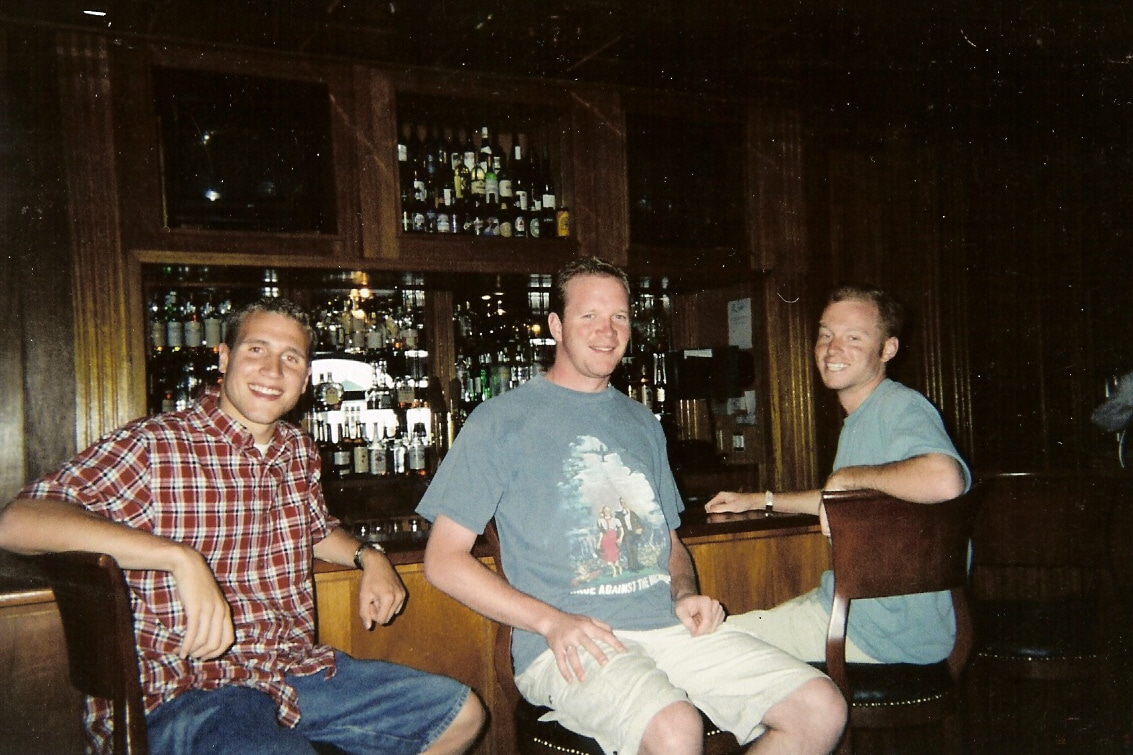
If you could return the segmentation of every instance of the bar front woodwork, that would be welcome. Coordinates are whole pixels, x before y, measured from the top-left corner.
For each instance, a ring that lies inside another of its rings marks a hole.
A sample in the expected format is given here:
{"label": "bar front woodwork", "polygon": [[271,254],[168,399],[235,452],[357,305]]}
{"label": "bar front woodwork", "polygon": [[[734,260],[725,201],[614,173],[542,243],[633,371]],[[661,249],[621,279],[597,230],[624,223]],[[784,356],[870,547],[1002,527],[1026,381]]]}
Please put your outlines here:
{"label": "bar front woodwork", "polygon": [[[509,711],[505,710],[491,661],[495,624],[431,587],[425,580],[419,551],[392,555],[410,596],[404,611],[390,626],[365,630],[358,615],[358,571],[320,563],[315,573],[320,640],[357,657],[386,659],[457,678],[477,691],[492,713],[489,731],[474,752],[478,755],[507,755],[512,752]],[[78,696],[68,683],[62,629],[50,590],[35,584],[0,596],[0,751],[14,755],[50,752],[65,755],[82,752]],[[725,526],[714,531],[694,521],[685,540],[693,556],[705,593],[719,597],[731,613],[767,607],[814,587],[829,561],[826,542],[809,517],[780,518],[791,525],[775,529],[743,530]],[[491,558],[483,559],[493,569]]]}

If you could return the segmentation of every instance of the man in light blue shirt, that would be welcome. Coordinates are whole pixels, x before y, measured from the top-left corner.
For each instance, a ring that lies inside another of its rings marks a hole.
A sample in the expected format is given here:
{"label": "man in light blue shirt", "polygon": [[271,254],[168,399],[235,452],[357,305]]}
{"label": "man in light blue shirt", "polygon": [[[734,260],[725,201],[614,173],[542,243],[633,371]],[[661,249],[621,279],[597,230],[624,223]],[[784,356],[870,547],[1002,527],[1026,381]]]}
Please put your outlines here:
{"label": "man in light blue shirt", "polygon": [[[903,315],[902,306],[885,292],[869,287],[850,285],[839,288],[831,296],[821,317],[815,347],[815,362],[824,385],[834,391],[847,416],[840,435],[833,472],[824,485],[824,490],[873,489],[907,500],[931,505],[959,496],[971,486],[970,472],[947,435],[938,411],[923,395],[886,377],[886,364],[897,354]],[[934,663],[948,656],[954,643],[955,623],[949,593],[945,592],[855,601],[848,628],[847,659],[853,662]],[[833,593],[833,574],[827,570],[816,589],[767,611],[754,611],[728,618],[728,624],[748,631],[806,661],[823,661]],[[711,513],[745,511],[770,505],[777,511],[821,514],[821,489],[799,492],[746,494],[722,491],[705,505]]]}

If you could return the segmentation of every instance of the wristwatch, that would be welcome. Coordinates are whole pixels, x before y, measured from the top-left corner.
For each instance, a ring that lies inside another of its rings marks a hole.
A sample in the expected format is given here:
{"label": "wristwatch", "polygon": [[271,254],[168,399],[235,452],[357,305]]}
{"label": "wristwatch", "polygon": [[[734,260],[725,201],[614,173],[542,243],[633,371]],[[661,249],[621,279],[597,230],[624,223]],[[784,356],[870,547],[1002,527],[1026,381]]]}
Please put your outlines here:
{"label": "wristwatch", "polygon": [[353,562],[357,569],[363,570],[364,566],[361,559],[363,552],[367,549],[371,549],[383,554],[387,553],[381,544],[374,542],[364,542],[360,543],[354,554]]}
{"label": "wristwatch", "polygon": [[772,491],[768,490],[765,493],[765,505],[764,510],[765,514],[772,514],[774,511],[774,495]]}

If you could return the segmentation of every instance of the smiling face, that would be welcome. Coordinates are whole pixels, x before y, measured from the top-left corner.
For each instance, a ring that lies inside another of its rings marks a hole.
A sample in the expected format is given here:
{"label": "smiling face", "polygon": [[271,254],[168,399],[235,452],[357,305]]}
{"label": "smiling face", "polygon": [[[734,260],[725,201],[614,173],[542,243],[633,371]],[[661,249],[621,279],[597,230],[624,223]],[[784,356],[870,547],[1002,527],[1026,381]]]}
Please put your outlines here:
{"label": "smiling face", "polygon": [[553,311],[548,318],[549,329],[557,345],[554,363],[546,375],[547,379],[561,386],[584,392],[598,392],[605,389],[611,375],[617,367],[628,345],[630,336],[630,314],[628,294],[623,283],[613,276],[586,274],[572,278],[566,285],[562,318]]}
{"label": "smiling face", "polygon": [[822,314],[815,346],[815,360],[821,378],[826,387],[836,391],[840,403],[847,414],[852,413],[886,376],[886,364],[898,351],[898,338],[884,336],[879,319],[878,305],[870,301],[844,300],[829,304]]}
{"label": "smiling face", "polygon": [[234,345],[222,344],[219,349],[219,367],[224,376],[220,394],[220,410],[249,429],[258,444],[267,444],[273,436],[278,420],[295,406],[306,387],[309,371],[307,334],[302,325],[290,317],[272,312],[254,312],[245,317]]}

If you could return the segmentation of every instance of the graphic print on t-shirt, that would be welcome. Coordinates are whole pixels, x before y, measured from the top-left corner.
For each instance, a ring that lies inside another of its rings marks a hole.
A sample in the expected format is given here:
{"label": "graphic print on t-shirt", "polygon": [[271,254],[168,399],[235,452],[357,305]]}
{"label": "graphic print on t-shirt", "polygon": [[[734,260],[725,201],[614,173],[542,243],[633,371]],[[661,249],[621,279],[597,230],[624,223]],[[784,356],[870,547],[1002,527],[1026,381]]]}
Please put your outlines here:
{"label": "graphic print on t-shirt", "polygon": [[628,467],[619,454],[591,436],[579,436],[572,445],[565,462],[564,481],[560,486],[560,502],[570,523],[567,547],[571,557],[573,594],[627,595],[670,581],[667,569],[658,563],[662,553],[667,553],[669,532],[652,486],[642,473]]}

